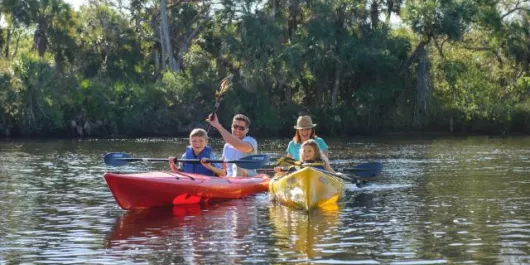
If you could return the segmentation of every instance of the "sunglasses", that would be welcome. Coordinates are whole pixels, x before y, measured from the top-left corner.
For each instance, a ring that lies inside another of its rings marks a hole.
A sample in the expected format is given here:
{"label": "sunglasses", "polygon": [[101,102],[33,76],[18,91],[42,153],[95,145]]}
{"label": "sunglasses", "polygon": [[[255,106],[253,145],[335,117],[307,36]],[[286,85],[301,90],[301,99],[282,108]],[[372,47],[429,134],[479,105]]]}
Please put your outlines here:
{"label": "sunglasses", "polygon": [[232,128],[235,129],[242,131],[244,131],[246,128],[247,127],[236,125],[237,124],[232,124]]}

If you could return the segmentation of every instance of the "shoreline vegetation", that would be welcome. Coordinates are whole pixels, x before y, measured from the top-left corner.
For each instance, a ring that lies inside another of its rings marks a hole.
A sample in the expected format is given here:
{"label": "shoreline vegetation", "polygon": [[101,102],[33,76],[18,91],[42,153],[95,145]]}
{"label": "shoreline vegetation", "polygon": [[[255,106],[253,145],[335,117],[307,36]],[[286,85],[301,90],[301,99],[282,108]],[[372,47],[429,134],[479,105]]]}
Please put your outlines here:
{"label": "shoreline vegetation", "polygon": [[213,106],[220,81],[230,74],[234,75],[233,84],[224,96],[218,111],[220,122],[226,124],[235,113],[243,113],[252,119],[251,134],[260,137],[291,137],[297,116],[302,113],[309,114],[318,125],[317,133],[323,136],[426,135],[517,135],[530,134],[530,0],[460,1],[413,0],[407,1],[276,1],[230,0],[214,5],[207,1],[132,0],[122,6],[103,0],[95,0],[75,11],[62,0],[20,0],[0,2],[0,137],[39,137],[43,138],[185,136],[195,127],[206,127],[204,120]]}
{"label": "shoreline vegetation", "polygon": [[[367,134],[354,134],[346,135],[322,134],[318,133],[318,135],[332,140],[337,139],[388,139],[405,139],[416,138],[425,140],[437,138],[456,138],[479,137],[496,138],[526,137],[530,134],[515,132],[484,133],[476,132],[458,132],[422,131],[414,131],[403,131],[383,132]],[[189,132],[180,134],[168,135],[101,135],[97,136],[91,135],[86,135],[82,136],[78,135],[38,135],[34,136],[30,135],[21,135],[0,137],[0,141],[3,140],[84,140],[126,139],[134,139],[153,138],[168,139],[177,138],[187,140],[189,136]],[[250,136],[256,137],[262,140],[275,139],[285,139],[287,142],[293,138],[291,134],[275,135],[259,133],[255,134],[249,133]],[[209,134],[209,138],[222,140],[220,134],[212,130]]]}

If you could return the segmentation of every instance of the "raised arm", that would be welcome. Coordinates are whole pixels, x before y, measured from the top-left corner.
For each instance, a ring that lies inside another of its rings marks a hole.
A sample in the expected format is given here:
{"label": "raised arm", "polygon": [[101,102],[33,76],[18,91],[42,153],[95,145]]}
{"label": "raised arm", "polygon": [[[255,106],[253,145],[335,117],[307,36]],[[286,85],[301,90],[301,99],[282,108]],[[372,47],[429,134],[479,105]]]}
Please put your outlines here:
{"label": "raised arm", "polygon": [[[231,145],[240,152],[249,153],[253,151],[253,146],[249,143],[242,140],[233,135],[220,124],[218,120],[216,115],[210,115],[210,117],[206,121],[210,123],[210,125],[218,130],[223,138],[225,142]],[[211,116],[212,119],[210,119]]]}

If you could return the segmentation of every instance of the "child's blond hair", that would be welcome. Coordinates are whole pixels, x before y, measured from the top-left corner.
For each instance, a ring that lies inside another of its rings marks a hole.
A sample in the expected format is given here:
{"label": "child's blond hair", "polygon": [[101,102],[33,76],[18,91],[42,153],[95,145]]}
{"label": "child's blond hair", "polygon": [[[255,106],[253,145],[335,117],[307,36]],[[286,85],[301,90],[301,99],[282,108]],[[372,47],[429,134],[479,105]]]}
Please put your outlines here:
{"label": "child's blond hair", "polygon": [[207,132],[203,129],[199,128],[194,128],[190,133],[189,138],[191,139],[193,137],[204,137],[207,141],[208,139]]}

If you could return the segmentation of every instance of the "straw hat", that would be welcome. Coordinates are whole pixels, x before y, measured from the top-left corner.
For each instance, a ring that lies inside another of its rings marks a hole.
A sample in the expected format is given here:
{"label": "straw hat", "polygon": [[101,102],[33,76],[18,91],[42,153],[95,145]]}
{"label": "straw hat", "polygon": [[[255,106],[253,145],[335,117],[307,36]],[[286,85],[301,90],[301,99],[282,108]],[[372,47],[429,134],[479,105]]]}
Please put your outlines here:
{"label": "straw hat", "polygon": [[313,124],[310,116],[304,115],[306,116],[300,116],[297,120],[296,126],[294,126],[294,129],[309,129],[314,127],[318,124]]}

